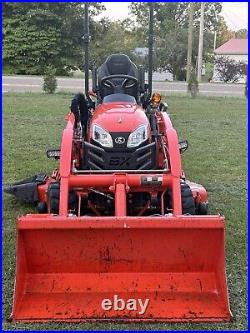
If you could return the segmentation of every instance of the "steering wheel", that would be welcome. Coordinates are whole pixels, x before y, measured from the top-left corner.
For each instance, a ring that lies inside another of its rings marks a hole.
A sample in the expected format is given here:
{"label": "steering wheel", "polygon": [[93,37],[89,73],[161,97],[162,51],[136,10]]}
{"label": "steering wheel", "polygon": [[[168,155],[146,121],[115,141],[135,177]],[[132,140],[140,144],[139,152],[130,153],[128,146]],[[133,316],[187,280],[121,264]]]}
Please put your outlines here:
{"label": "steering wheel", "polygon": [[[117,88],[120,89],[127,89],[132,88],[136,86],[138,86],[138,82],[137,78],[133,77],[129,75],[117,74],[113,75],[110,75],[102,78],[100,84],[102,86],[104,86],[108,88],[113,88],[114,92]],[[120,84],[114,84],[114,82],[112,82],[112,79],[123,79],[123,82]]]}

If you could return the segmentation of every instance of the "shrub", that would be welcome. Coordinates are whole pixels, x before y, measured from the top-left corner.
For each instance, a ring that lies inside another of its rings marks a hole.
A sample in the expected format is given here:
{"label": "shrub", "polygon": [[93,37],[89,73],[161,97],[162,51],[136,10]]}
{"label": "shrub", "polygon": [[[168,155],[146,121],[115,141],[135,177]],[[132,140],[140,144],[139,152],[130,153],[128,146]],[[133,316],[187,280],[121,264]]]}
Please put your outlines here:
{"label": "shrub", "polygon": [[190,76],[188,83],[188,92],[190,92],[192,98],[195,98],[197,95],[199,91],[199,87],[195,72],[196,71],[192,70]]}
{"label": "shrub", "polygon": [[44,78],[43,76],[44,81],[43,85],[43,89],[45,93],[53,94],[55,91],[57,87],[57,81],[55,76],[56,70],[56,69],[51,66],[48,66],[45,71],[44,74]]}
{"label": "shrub", "polygon": [[236,61],[227,57],[221,56],[216,59],[215,62],[217,74],[219,79],[224,82],[230,82],[234,83],[239,81],[240,78],[244,75],[245,75],[246,69],[246,64],[240,61]]}

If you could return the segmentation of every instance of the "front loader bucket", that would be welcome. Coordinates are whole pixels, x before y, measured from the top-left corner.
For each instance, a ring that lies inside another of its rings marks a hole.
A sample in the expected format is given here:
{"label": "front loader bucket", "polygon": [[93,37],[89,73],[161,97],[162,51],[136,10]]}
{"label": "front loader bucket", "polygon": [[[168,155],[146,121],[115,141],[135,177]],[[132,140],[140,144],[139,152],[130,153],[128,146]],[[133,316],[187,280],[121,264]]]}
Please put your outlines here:
{"label": "front loader bucket", "polygon": [[229,306],[225,273],[224,242],[224,218],[219,216],[137,217],[66,217],[47,215],[28,215],[18,220],[17,263],[14,302],[12,318],[18,321],[82,321],[91,320],[158,321],[229,321],[231,317]]}

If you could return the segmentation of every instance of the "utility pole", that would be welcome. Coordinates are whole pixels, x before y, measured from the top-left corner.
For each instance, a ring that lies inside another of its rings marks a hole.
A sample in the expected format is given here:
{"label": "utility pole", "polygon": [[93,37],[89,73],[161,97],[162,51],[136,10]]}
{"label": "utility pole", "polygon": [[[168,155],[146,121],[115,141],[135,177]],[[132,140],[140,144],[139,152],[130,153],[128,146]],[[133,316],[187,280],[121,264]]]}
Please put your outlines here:
{"label": "utility pole", "polygon": [[189,17],[188,36],[188,41],[187,60],[187,65],[186,78],[186,82],[188,82],[190,78],[192,67],[192,48],[193,30],[193,19],[194,3],[192,2],[190,2],[189,7]]}
{"label": "utility pole", "polygon": [[217,32],[215,29],[214,36],[214,47],[213,48],[215,52],[216,46],[217,36]]}
{"label": "utility pole", "polygon": [[152,84],[153,66],[153,53],[154,35],[154,4],[153,2],[149,2],[149,35],[148,44],[149,56],[149,60],[148,67],[149,65],[148,72],[148,89],[150,97],[151,97],[152,91]]}
{"label": "utility pole", "polygon": [[197,73],[197,79],[199,83],[201,80],[202,68],[202,64],[203,46],[203,42],[204,24],[204,12],[205,4],[203,1],[201,4],[201,12],[200,23],[199,40],[198,58]]}
{"label": "utility pole", "polygon": [[88,3],[85,3],[84,10],[84,37],[83,35],[85,54],[85,62],[84,66],[85,78],[85,92],[86,96],[88,96],[89,90],[89,41],[90,37],[89,32],[89,15],[88,10],[89,12],[89,7]]}
{"label": "utility pole", "polygon": [[215,52],[216,47],[217,37],[218,21],[218,16],[216,11],[215,13],[216,25],[214,29],[215,29],[214,32],[214,42],[213,49]]}

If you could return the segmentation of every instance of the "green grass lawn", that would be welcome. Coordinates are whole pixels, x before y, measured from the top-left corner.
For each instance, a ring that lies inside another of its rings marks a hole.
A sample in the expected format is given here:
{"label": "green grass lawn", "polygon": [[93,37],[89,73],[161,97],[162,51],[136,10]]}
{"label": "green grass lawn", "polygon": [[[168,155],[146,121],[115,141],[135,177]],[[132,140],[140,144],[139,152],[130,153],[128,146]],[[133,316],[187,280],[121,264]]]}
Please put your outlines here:
{"label": "green grass lawn", "polygon": [[[90,330],[105,329],[143,330],[247,330],[247,309],[248,305],[247,292],[247,103],[245,99],[229,98],[201,98],[193,99],[186,97],[171,97],[167,98],[173,123],[177,130],[180,138],[187,138],[189,142],[189,150],[183,154],[183,163],[187,178],[204,185],[208,189],[210,204],[210,212],[224,214],[226,218],[226,250],[227,274],[231,309],[235,318],[232,323],[222,324],[126,324],[100,323],[64,324],[60,323],[34,324],[12,324],[7,321],[11,312],[15,266],[15,225],[17,216],[32,211],[28,205],[22,205],[7,195],[3,193],[3,242],[2,246],[3,256],[3,330]],[[47,159],[45,152],[48,147],[59,147],[60,143],[62,130],[65,124],[64,116],[68,111],[71,98],[71,94],[59,94],[48,96],[41,94],[4,94],[3,101],[3,184],[20,180],[41,171],[50,172],[57,163]]]}

